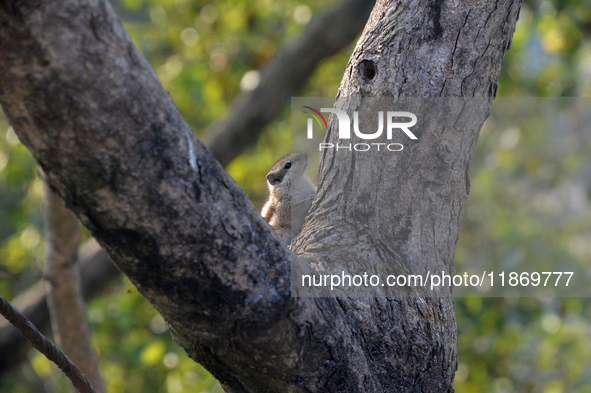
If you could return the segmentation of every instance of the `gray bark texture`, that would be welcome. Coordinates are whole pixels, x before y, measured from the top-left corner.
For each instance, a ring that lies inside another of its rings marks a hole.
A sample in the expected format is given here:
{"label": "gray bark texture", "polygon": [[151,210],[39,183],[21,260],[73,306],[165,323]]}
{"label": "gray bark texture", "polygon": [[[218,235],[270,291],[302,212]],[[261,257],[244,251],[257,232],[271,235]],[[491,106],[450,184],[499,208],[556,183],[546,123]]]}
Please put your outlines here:
{"label": "gray bark texture", "polygon": [[[165,318],[177,343],[216,377],[227,392],[451,392],[457,360],[453,302],[448,298],[291,298],[290,293],[290,264],[296,256],[312,260],[329,258],[329,251],[343,244],[318,243],[320,233],[336,228],[346,237],[358,216],[351,213],[357,194],[329,191],[373,173],[371,163],[325,155],[320,163],[320,187],[309,219],[289,252],[238,187],[190,129],[105,0],[19,1],[1,0],[0,7],[0,102],[22,142],[29,148],[47,175],[47,182],[92,233],[112,259]],[[338,96],[480,96],[492,101],[504,53],[508,49],[519,9],[520,1],[410,1],[379,1],[348,65]],[[397,242],[391,246],[410,263],[420,260],[422,267],[452,265],[459,224],[468,191],[468,167],[479,129],[473,124],[462,132],[451,128],[424,130],[422,144],[397,165],[421,169],[413,174],[393,175],[370,184],[378,196],[392,183],[425,197],[375,198],[376,210],[396,221]],[[332,222],[323,221],[331,199],[338,208]],[[370,234],[379,229],[379,223],[365,226]],[[489,109],[482,107],[481,121]],[[327,138],[335,138],[330,129]]]}
{"label": "gray bark texture", "polygon": [[[282,110],[291,97],[305,85],[321,60],[338,52],[348,45],[360,34],[375,2],[371,0],[341,0],[313,19],[300,36],[285,46],[262,72],[260,85],[253,91],[245,92],[237,97],[227,119],[212,125],[205,133],[210,136],[208,148],[222,165],[226,165],[248,147],[256,143],[259,136],[272,119]],[[98,295],[118,277],[118,271],[94,241],[86,245],[85,249],[93,249],[85,254],[89,257],[81,259],[81,275],[85,300],[89,300]],[[11,353],[11,356],[0,357],[0,373],[10,370],[24,360],[30,344],[14,327],[5,321],[0,320],[0,353]],[[36,284],[30,290],[30,294],[24,293],[18,297],[28,298],[25,307],[17,306],[43,333],[50,326],[45,291],[39,291]]]}

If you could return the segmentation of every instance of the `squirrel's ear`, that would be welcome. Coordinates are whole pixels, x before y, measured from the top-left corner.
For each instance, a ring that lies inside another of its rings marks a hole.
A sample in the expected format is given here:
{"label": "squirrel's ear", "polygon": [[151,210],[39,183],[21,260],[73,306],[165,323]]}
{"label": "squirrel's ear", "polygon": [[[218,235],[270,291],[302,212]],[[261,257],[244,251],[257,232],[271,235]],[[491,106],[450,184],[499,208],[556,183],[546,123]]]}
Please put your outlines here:
{"label": "squirrel's ear", "polygon": [[267,181],[272,185],[275,185],[280,183],[281,182],[281,178],[280,178],[274,173],[269,173],[266,177]]}

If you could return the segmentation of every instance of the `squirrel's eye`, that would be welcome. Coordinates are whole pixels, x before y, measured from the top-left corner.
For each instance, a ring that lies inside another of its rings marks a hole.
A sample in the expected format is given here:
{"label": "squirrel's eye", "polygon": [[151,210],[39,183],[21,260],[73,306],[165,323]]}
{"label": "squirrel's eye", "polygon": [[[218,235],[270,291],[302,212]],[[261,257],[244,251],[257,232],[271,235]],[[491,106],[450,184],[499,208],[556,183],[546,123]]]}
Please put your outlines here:
{"label": "squirrel's eye", "polygon": [[287,161],[289,162],[285,163],[284,167],[288,169],[291,167],[291,162]]}

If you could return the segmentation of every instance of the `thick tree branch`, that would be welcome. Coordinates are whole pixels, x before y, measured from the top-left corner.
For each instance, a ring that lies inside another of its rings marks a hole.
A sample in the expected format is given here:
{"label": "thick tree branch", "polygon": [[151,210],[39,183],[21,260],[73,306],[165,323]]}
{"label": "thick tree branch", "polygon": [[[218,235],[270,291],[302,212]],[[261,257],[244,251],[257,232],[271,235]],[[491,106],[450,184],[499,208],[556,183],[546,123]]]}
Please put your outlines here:
{"label": "thick tree branch", "polygon": [[[227,392],[286,392],[451,391],[456,358],[453,305],[450,299],[289,299],[290,254],[209,152],[195,138],[144,59],[131,42],[105,0],[83,2],[68,0],[30,3],[0,1],[0,101],[19,136],[44,169],[49,183],[104,247],[113,260],[168,321],[176,341],[218,378]],[[444,95],[492,96],[491,81],[496,78],[516,20],[519,3],[509,1],[456,3],[421,1],[392,2],[383,0],[377,3],[343,80],[339,94]],[[424,234],[425,244],[406,257],[412,261],[425,251],[423,267],[450,264],[467,190],[467,168],[478,131],[477,123],[485,117],[487,106],[481,107],[480,116],[461,133],[449,126],[437,131],[431,123],[421,136],[427,141],[398,163],[400,168],[420,167],[425,181],[400,177],[415,192],[432,197],[407,210],[390,200],[377,198],[375,208],[391,218],[396,217],[408,229],[393,246],[398,253],[411,250],[412,240]],[[327,226],[316,225],[330,202],[337,210],[334,229],[345,236],[356,223],[375,235],[382,228],[365,224],[351,210],[364,184],[352,191],[330,193],[345,181],[349,186],[380,166],[378,162],[351,161],[326,155],[321,167],[320,188],[311,219],[293,249],[307,259],[331,262],[330,249],[343,244],[318,244],[313,231],[327,231]],[[373,90],[361,60],[376,62],[379,85]],[[431,212],[448,195],[451,199],[445,206],[448,221],[422,213],[421,206]],[[384,197],[397,176],[389,173],[389,178],[374,185]],[[432,227],[430,239],[424,229],[430,220],[442,225]],[[444,138],[443,149],[433,142],[436,136]],[[435,176],[444,174],[452,186]],[[492,76],[478,74],[487,69]]]}
{"label": "thick tree branch", "polygon": [[284,48],[262,73],[259,85],[252,91],[242,93],[236,99],[230,114],[225,120],[212,125],[205,134],[212,135],[207,146],[224,167],[238,156],[244,148],[255,144],[262,130],[273,120],[289,101],[294,96],[303,88],[319,61],[335,54],[351,43],[359,35],[376,0],[339,0],[334,7],[321,14],[310,22],[303,34]]}
{"label": "thick tree branch", "polygon": [[[224,166],[255,141],[269,121],[277,115],[280,109],[306,82],[320,60],[336,53],[348,45],[361,31],[374,4],[374,0],[345,0],[339,2],[332,8],[319,15],[308,25],[303,34],[284,48],[263,73],[261,82],[255,91],[244,93],[238,97],[227,120],[213,125],[208,133],[214,134],[207,146]],[[101,249],[97,247],[92,256],[93,263],[87,259],[81,261],[81,274],[84,290],[93,289],[92,295],[85,293],[85,299],[89,300],[100,292],[100,288],[105,287],[117,276],[118,271]],[[28,344],[16,330],[9,325],[0,323],[0,352],[13,353],[10,359],[0,359],[0,372],[6,370],[19,363],[24,358]],[[45,293],[32,288],[31,294],[36,300],[27,304],[24,314],[44,331],[49,324]],[[270,114],[269,97],[274,97],[272,101],[275,111]],[[250,118],[259,118],[255,126]],[[283,103],[275,101],[280,94]],[[105,271],[104,279],[97,273]],[[251,106],[256,102],[256,110]],[[236,143],[239,139],[246,143]],[[287,80],[294,81],[287,84]]]}
{"label": "thick tree branch", "polygon": [[[32,152],[45,172],[48,184],[60,195],[121,269],[169,323],[176,339],[231,389],[240,389],[249,384],[230,367],[220,360],[218,350],[222,350],[229,364],[237,362],[249,367],[252,359],[236,349],[229,350],[230,339],[251,326],[268,326],[283,313],[289,300],[289,253],[240,189],[194,135],[161,85],[150,66],[136,48],[106,1],[43,1],[36,4],[7,1],[0,3],[0,45],[0,102],[21,140]],[[263,331],[258,339],[247,333],[253,343],[266,337]],[[266,383],[279,383],[276,375]]]}

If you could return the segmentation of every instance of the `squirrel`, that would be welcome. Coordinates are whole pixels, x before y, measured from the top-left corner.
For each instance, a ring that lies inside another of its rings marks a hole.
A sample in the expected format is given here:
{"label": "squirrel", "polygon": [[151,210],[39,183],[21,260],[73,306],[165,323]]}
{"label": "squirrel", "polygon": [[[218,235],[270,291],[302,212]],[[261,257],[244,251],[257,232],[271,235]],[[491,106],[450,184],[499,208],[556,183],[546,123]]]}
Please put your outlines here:
{"label": "squirrel", "polygon": [[303,224],[311,205],[311,201],[316,192],[316,188],[305,174],[308,164],[307,152],[290,154],[282,158],[275,163],[266,176],[269,191],[269,195],[262,208],[261,215],[276,231],[285,244],[289,246],[293,237],[298,234]]}

